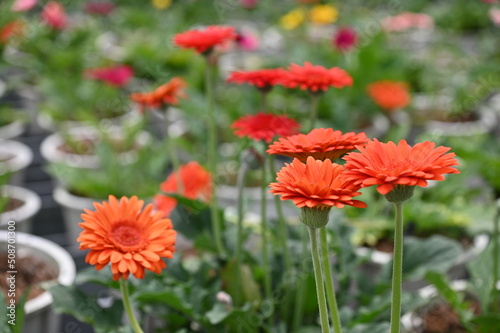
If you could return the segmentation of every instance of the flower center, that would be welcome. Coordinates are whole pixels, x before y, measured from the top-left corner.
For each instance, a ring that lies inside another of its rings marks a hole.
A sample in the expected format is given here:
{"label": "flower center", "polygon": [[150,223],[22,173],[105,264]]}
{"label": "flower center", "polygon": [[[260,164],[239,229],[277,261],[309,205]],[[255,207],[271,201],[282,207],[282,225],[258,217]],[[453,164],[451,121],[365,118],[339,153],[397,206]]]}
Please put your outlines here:
{"label": "flower center", "polygon": [[120,224],[113,228],[110,234],[112,239],[117,245],[125,247],[134,247],[140,245],[142,242],[141,232],[136,228],[132,226]]}

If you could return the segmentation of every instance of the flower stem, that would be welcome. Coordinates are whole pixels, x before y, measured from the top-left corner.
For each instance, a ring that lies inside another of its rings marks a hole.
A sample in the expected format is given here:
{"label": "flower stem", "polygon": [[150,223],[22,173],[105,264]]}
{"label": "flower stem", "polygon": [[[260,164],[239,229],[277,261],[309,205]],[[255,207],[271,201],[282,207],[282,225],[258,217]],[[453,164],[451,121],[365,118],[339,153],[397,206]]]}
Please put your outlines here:
{"label": "flower stem", "polygon": [[133,311],[130,300],[129,292],[127,282],[127,280],[121,279],[119,281],[120,289],[122,296],[123,304],[128,317],[132,328],[135,333],[143,333],[143,331],[138,323]]}
{"label": "flower stem", "polygon": [[[282,248],[284,264],[285,269],[285,273],[291,274],[293,268],[291,258],[290,252],[288,246],[288,237],[287,226],[285,218],[283,212],[282,202],[278,196],[274,196],[275,203],[278,217],[279,231],[280,244]],[[289,309],[291,305],[289,295],[288,288],[285,292],[285,300],[284,309],[285,317],[288,317]],[[271,173],[274,177],[276,175],[275,166],[275,159],[274,155],[269,155],[270,167]]]}
{"label": "flower stem", "polygon": [[327,242],[327,232],[326,227],[319,228],[320,234],[320,243],[319,243],[321,251],[322,266],[323,268],[325,279],[326,294],[331,317],[334,330],[334,333],[341,333],[341,325],[336,298],[334,285],[333,280],[333,276],[329,260],[329,256]]}
{"label": "flower stem", "polygon": [[[209,170],[214,178],[216,178],[217,170],[217,131],[216,112],[214,104],[214,98],[212,77],[211,73],[212,69],[208,57],[206,58],[205,83],[208,108],[208,158]],[[218,209],[217,190],[216,183],[212,188],[212,199],[210,207],[212,227],[214,235],[216,248],[219,256],[223,256],[224,252],[222,242],[221,233],[220,218]]]}
{"label": "flower stem", "polygon": [[309,130],[307,131],[311,131],[315,127],[315,123],[317,118],[319,101],[320,95],[316,93],[311,93],[311,107],[309,117]]}
{"label": "flower stem", "polygon": [[400,333],[401,302],[402,286],[403,241],[403,202],[396,202],[395,205],[396,215],[395,226],[394,243],[393,266],[392,289],[391,316],[390,328],[391,327],[390,333]]}
{"label": "flower stem", "polygon": [[267,209],[267,196],[268,188],[266,164],[267,160],[267,154],[263,154],[263,161],[261,171],[262,171],[261,182],[261,221],[262,243],[263,264],[264,274],[264,292],[266,299],[271,300],[271,291],[272,287],[271,282],[271,275],[268,250],[269,246],[268,241]]}
{"label": "flower stem", "polygon": [[[243,233],[244,206],[243,196],[245,184],[245,177],[247,170],[247,164],[243,163],[240,167],[237,178],[237,186],[238,190],[237,207],[238,211],[237,212],[238,216],[237,225],[237,243],[235,255],[235,259],[237,270],[237,285],[238,283],[237,289],[241,291],[243,283],[241,279],[241,272],[240,268],[242,264]],[[240,305],[240,300],[235,298],[235,304]]]}
{"label": "flower stem", "polygon": [[323,280],[323,275],[321,269],[320,255],[319,251],[318,240],[318,228],[308,227],[309,235],[310,239],[311,255],[312,255],[314,272],[318,303],[319,309],[321,328],[321,333],[330,333],[330,329],[329,324],[327,307],[324,287]]}
{"label": "flower stem", "polygon": [[497,283],[500,279],[500,267],[499,269],[500,261],[500,246],[499,242],[500,232],[500,198],[497,202],[497,206],[494,221],[494,228],[492,238],[493,236],[493,304],[492,309],[495,313],[500,311],[500,307],[499,292],[497,288]]}
{"label": "flower stem", "polygon": [[172,166],[172,172],[177,172],[176,176],[177,186],[177,193],[183,195],[183,186],[182,179],[179,167],[180,165],[179,159],[176,153],[176,151],[172,136],[170,135],[168,118],[167,115],[168,109],[163,113],[165,125],[165,137],[167,141],[167,147],[171,162]]}
{"label": "flower stem", "polygon": [[268,92],[266,91],[262,91],[258,92],[260,93],[261,111],[265,111],[264,112],[268,111],[267,106],[267,100]]}
{"label": "flower stem", "polygon": [[[296,281],[297,290],[295,296],[295,304],[293,316],[292,328],[292,332],[298,332],[303,319],[305,290],[305,286],[306,284],[301,281]],[[307,245],[307,233],[304,231],[301,232],[302,246],[302,251],[301,258],[303,263],[305,263],[307,259],[306,253]],[[306,279],[307,276],[304,276],[301,278]]]}

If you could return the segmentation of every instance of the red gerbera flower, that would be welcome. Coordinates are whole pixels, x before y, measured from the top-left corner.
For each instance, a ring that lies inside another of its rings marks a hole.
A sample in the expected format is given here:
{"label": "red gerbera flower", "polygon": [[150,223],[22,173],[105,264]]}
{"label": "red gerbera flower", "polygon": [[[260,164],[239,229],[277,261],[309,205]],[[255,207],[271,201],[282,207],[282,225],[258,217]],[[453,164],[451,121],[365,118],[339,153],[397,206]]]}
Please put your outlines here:
{"label": "red gerbera flower", "polygon": [[79,224],[83,229],[77,240],[80,244],[80,250],[90,250],[86,256],[86,262],[94,266],[98,271],[110,263],[114,281],[121,279],[126,280],[131,272],[137,278],[142,279],[145,275],[145,269],[158,273],[167,266],[161,258],[172,258],[175,250],[175,243],[176,233],[173,229],[171,220],[164,217],[164,212],[153,212],[153,205],[149,204],[142,209],[144,202],[135,196],[131,198],[122,197],[119,202],[114,196],[109,196],[108,202],[94,203],[95,211],[87,210],[81,216],[84,222]]}
{"label": "red gerbera flower", "polygon": [[0,29],[0,43],[4,44],[8,42],[11,38],[17,36],[21,36],[23,35],[23,31],[25,27],[25,23],[23,21],[19,20],[9,22]]}
{"label": "red gerbera flower", "polygon": [[303,67],[295,64],[291,64],[286,75],[283,80],[283,85],[289,88],[294,88],[298,87],[303,90],[309,90],[313,92],[321,91],[325,91],[332,86],[336,88],[342,88],[346,86],[351,86],[353,82],[352,77],[345,71],[337,67],[330,68],[330,69],[320,66],[315,66],[308,62],[305,62]]}
{"label": "red gerbera flower", "polygon": [[63,6],[59,3],[55,1],[49,1],[43,9],[41,16],[43,21],[48,25],[56,30],[60,30],[64,29],[67,25],[67,21],[68,19]]}
{"label": "red gerbera flower", "polygon": [[151,92],[141,93],[131,93],[130,98],[141,106],[141,111],[145,108],[158,108],[164,105],[177,105],[179,102],[179,98],[186,98],[187,96],[183,89],[187,87],[186,82],[182,78],[178,77],[174,77],[168,82],[162,85]]}
{"label": "red gerbera flower", "polygon": [[263,140],[269,143],[275,136],[281,136],[286,137],[297,133],[300,126],[295,120],[290,118],[285,115],[274,115],[260,112],[254,115],[247,115],[242,117],[234,122],[231,127],[235,130],[234,134],[240,137],[248,137],[256,141]]}
{"label": "red gerbera flower", "polygon": [[231,72],[229,78],[228,76],[227,82],[235,83],[240,84],[247,84],[255,86],[260,89],[267,90],[271,89],[274,86],[282,82],[283,78],[286,74],[285,70],[281,68],[275,69],[264,69],[252,71],[235,71]]}
{"label": "red gerbera flower", "polygon": [[359,153],[353,152],[344,157],[347,178],[355,184],[364,187],[378,185],[378,192],[384,195],[390,192],[397,185],[410,186],[427,186],[427,180],[444,180],[443,174],[451,173],[455,174],[460,172],[452,166],[458,166],[454,153],[446,153],[451,149],[443,146],[435,147],[435,143],[427,141],[411,147],[405,140],[401,140],[397,146],[394,142],[382,143],[375,139],[363,147],[358,147]]}
{"label": "red gerbera flower", "polygon": [[328,159],[324,161],[316,160],[312,157],[308,157],[305,164],[295,158],[291,164],[286,164],[277,174],[277,183],[270,183],[270,192],[276,195],[281,195],[281,200],[291,200],[298,207],[320,208],[320,209],[333,207],[342,208],[346,205],[362,208],[366,207],[366,204],[357,200],[353,200],[353,197],[360,195],[359,186],[355,186],[352,182],[347,181],[343,174],[344,166],[333,163]]}
{"label": "red gerbera flower", "polygon": [[104,82],[111,86],[117,87],[121,87],[125,85],[129,82],[132,77],[134,73],[133,69],[129,66],[125,65],[119,65],[116,66],[88,69],[85,72],[85,76],[90,79],[99,80]]}
{"label": "red gerbera flower", "polygon": [[340,29],[336,32],[336,33],[333,41],[335,46],[341,51],[347,51],[351,49],[356,45],[357,41],[357,34],[355,30],[349,27],[345,27]]}
{"label": "red gerbera flower", "polygon": [[209,26],[201,30],[191,30],[175,35],[173,40],[175,45],[184,48],[194,48],[198,53],[203,53],[211,51],[213,47],[223,45],[228,42],[237,38],[237,34],[233,27],[223,26]]}
{"label": "red gerbera flower", "polygon": [[[172,193],[177,194],[192,200],[199,200],[208,203],[211,201],[213,184],[211,174],[195,161],[192,161],[185,165],[181,165],[178,171],[172,173],[168,177],[160,186],[161,191],[165,193]],[[167,216],[169,216],[177,204],[177,200],[164,194],[155,195],[155,207],[159,210],[163,211]],[[180,180],[182,189],[181,192],[178,187]]]}
{"label": "red gerbera flower", "polygon": [[115,8],[115,4],[113,2],[103,1],[92,1],[90,2],[86,2],[84,6],[84,11],[87,13],[97,15],[108,15],[112,12],[113,12]]}
{"label": "red gerbera flower", "polygon": [[408,87],[407,83],[403,82],[398,82],[386,80],[375,82],[368,86],[368,93],[375,103],[385,110],[391,111],[402,108],[408,105],[410,101],[410,95],[408,91]]}
{"label": "red gerbera flower", "polygon": [[298,134],[282,138],[270,145],[267,151],[270,154],[282,155],[297,158],[304,163],[310,155],[315,159],[320,160],[330,159],[335,160],[346,153],[355,150],[357,146],[364,146],[369,140],[364,132],[357,134],[353,132],[343,134],[342,132],[331,128],[313,129],[309,134]]}

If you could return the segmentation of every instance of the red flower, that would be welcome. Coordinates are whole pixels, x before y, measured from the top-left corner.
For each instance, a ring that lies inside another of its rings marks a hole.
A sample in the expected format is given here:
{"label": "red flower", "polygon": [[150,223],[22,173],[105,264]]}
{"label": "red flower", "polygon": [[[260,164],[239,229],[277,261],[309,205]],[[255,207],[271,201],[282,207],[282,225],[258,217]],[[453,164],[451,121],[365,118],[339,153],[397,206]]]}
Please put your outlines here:
{"label": "red flower", "polygon": [[359,186],[354,186],[352,182],[348,182],[343,174],[344,167],[338,164],[334,164],[328,159],[324,161],[316,160],[312,157],[308,157],[306,165],[295,158],[291,164],[286,164],[277,174],[277,183],[270,183],[270,193],[277,195],[281,195],[281,200],[291,200],[299,208],[305,207],[314,208],[329,208],[334,206],[338,208],[342,208],[346,205],[362,208],[366,207],[366,204],[357,200],[353,200],[353,197],[360,195]]}
{"label": "red flower", "polygon": [[12,5],[11,10],[15,12],[23,11],[27,11],[35,7],[38,2],[38,0],[15,0],[13,4]]}
{"label": "red flower", "polygon": [[333,41],[335,46],[341,51],[348,51],[354,47],[356,45],[357,41],[357,34],[355,30],[351,28],[347,27],[338,30],[335,35]]}
{"label": "red flower", "polygon": [[145,108],[158,108],[164,105],[177,105],[179,102],[179,98],[186,98],[187,96],[183,90],[187,85],[183,79],[179,77],[173,77],[168,83],[164,84],[157,88],[153,92],[141,93],[134,93],[130,95],[131,99],[140,105],[142,110]]}
{"label": "red flower", "polygon": [[80,244],[80,250],[90,250],[86,256],[85,261],[99,270],[110,264],[114,280],[127,279],[131,273],[138,279],[145,278],[145,269],[158,273],[167,266],[162,258],[172,258],[175,251],[176,233],[173,229],[171,220],[164,217],[163,212],[153,212],[153,205],[149,204],[143,209],[144,202],[135,196],[130,198],[122,197],[119,201],[113,196],[109,196],[108,202],[94,203],[95,211],[87,210],[81,216],[84,222],[79,224],[83,229],[77,240]]}
{"label": "red flower", "polygon": [[228,42],[237,38],[237,35],[233,27],[221,26],[209,26],[202,30],[191,30],[175,35],[173,40],[175,45],[184,48],[192,48],[201,53],[209,52],[216,46],[223,45]]}
{"label": "red flower", "polygon": [[375,103],[385,110],[392,111],[404,107],[408,105],[410,101],[410,95],[408,91],[408,85],[404,82],[399,82],[384,80],[373,83],[368,86],[368,93]]}
{"label": "red flower", "polygon": [[227,78],[227,82],[235,83],[240,84],[244,84],[244,83],[255,86],[260,89],[266,90],[270,89],[275,85],[280,84],[287,72],[281,68],[277,69],[264,69],[252,71],[235,71],[231,72],[229,77]]}
{"label": "red flower", "polygon": [[43,9],[41,16],[43,21],[48,25],[57,30],[63,30],[67,25],[67,17],[63,6],[55,1],[49,1]]}
{"label": "red flower", "polygon": [[313,129],[309,134],[300,134],[289,136],[285,138],[281,138],[269,146],[267,153],[287,156],[297,158],[304,163],[310,155],[315,159],[320,160],[330,159],[335,160],[346,153],[355,150],[357,146],[364,146],[369,140],[363,132],[358,134],[351,132],[343,134],[341,131],[335,131],[331,128]]}
{"label": "red flower", "polygon": [[124,65],[118,65],[116,66],[99,68],[95,68],[86,70],[85,74],[88,78],[96,80],[104,81],[111,86],[117,87],[121,87],[125,85],[129,82],[133,75],[133,70],[130,66]]}
{"label": "red flower", "polygon": [[320,66],[315,66],[308,62],[305,62],[303,67],[295,64],[290,65],[288,73],[284,79],[282,84],[289,88],[294,88],[298,87],[303,90],[309,90],[313,92],[320,91],[325,91],[332,86],[337,88],[341,88],[347,86],[351,86],[353,82],[352,77],[345,71],[337,67],[330,68],[330,69]]}
{"label": "red flower", "polygon": [[84,6],[84,11],[87,13],[97,15],[109,15],[115,8],[115,4],[111,2],[103,1],[105,2],[95,2],[91,1],[93,2],[86,2]]}
{"label": "red flower", "polygon": [[8,23],[0,29],[0,43],[4,44],[8,42],[12,37],[18,36],[22,36],[25,25],[23,21],[17,20]]}
{"label": "red flower", "polygon": [[275,136],[281,136],[286,137],[297,133],[300,126],[296,121],[284,115],[275,115],[260,112],[254,115],[247,115],[242,117],[234,122],[231,127],[235,130],[234,134],[240,137],[248,137],[256,141],[263,140],[269,143]]}
{"label": "red flower", "polygon": [[435,143],[429,142],[418,143],[412,148],[405,140],[401,140],[397,146],[394,142],[382,143],[375,139],[363,147],[358,147],[359,153],[353,152],[344,157],[347,178],[355,184],[364,187],[378,185],[377,191],[384,195],[388,193],[397,185],[426,187],[428,180],[444,180],[443,174],[460,172],[452,166],[458,166],[454,153],[446,153],[451,149],[443,146],[435,148]]}
{"label": "red flower", "polygon": [[[170,174],[166,180],[160,185],[161,192],[178,194],[192,200],[200,200],[208,204],[211,200],[213,183],[211,174],[195,161],[192,161],[185,165],[181,165],[178,171]],[[155,195],[155,207],[169,216],[177,204],[177,200],[164,194]],[[179,176],[182,188],[181,192],[178,187],[179,183]]]}

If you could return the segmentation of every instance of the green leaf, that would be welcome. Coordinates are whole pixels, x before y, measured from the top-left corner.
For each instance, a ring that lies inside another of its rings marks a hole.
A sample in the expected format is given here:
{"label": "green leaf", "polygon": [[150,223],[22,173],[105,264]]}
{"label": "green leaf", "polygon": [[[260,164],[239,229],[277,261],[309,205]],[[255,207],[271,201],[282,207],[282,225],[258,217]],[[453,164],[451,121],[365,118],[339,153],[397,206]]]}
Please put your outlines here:
{"label": "green leaf", "polygon": [[[404,242],[403,251],[403,269],[404,279],[410,279],[415,280],[424,278],[427,272],[431,271],[438,272],[445,272],[454,264],[456,260],[463,251],[461,246],[458,242],[442,236],[436,235],[426,239],[421,239],[413,237],[407,237]],[[392,259],[389,264],[385,266],[381,277],[384,281],[390,279],[392,272]]]}
{"label": "green leaf", "polygon": [[[2,305],[6,304],[6,300],[3,292],[0,292],[0,304],[3,306],[0,306],[0,318],[6,318],[8,319],[4,321],[7,322],[11,318],[7,317],[8,311],[7,307]],[[12,333],[11,328],[13,328],[12,325],[8,324],[4,325],[0,325],[0,333]]]}
{"label": "green leaf", "polygon": [[97,302],[96,298],[85,294],[80,290],[74,286],[55,285],[49,289],[53,297],[53,302],[52,307],[57,312],[70,314],[80,321],[88,323],[94,326],[98,332],[106,333],[111,332],[121,326],[121,322],[123,313],[123,305],[121,301],[114,302],[110,308],[102,308]]}
{"label": "green leaf", "polygon": [[474,292],[479,298],[481,304],[481,308],[486,309],[491,301],[492,292],[494,285],[494,280],[492,272],[493,262],[493,247],[491,241],[487,248],[480,254],[476,260],[470,262],[468,265],[469,273],[470,271],[472,277],[471,282]]}
{"label": "green leaf", "polygon": [[491,315],[486,315],[477,317],[472,320],[473,323],[477,325],[476,330],[477,333],[496,333],[500,332],[500,314],[493,314]]}
{"label": "green leaf", "polygon": [[348,331],[350,333],[385,333],[389,332],[390,328],[390,323],[388,322],[382,322],[384,323],[379,323],[363,324],[357,325]]}
{"label": "green leaf", "polygon": [[31,287],[30,285],[28,288],[24,290],[23,294],[16,305],[16,324],[13,328],[12,332],[15,333],[20,333],[22,332],[22,328],[24,323],[25,313],[24,307],[28,299],[30,293]]}
{"label": "green leaf", "polygon": [[[222,278],[228,290],[227,291],[232,297],[236,304],[242,304],[246,302],[253,302],[255,301],[260,302],[262,298],[258,284],[255,280],[251,270],[250,266],[244,264],[238,266],[235,260],[231,259],[224,268],[221,273]],[[241,275],[241,286],[237,279]]]}
{"label": "green leaf", "polygon": [[228,307],[222,303],[218,302],[219,303],[216,303],[212,309],[205,314],[206,318],[208,319],[211,324],[215,325],[220,323],[223,321],[231,314],[232,310],[228,309]]}

